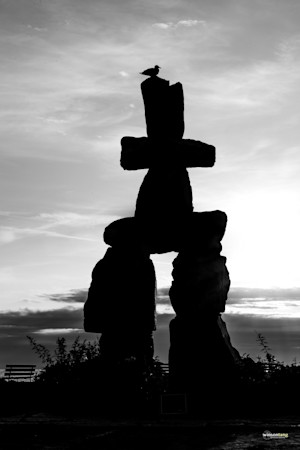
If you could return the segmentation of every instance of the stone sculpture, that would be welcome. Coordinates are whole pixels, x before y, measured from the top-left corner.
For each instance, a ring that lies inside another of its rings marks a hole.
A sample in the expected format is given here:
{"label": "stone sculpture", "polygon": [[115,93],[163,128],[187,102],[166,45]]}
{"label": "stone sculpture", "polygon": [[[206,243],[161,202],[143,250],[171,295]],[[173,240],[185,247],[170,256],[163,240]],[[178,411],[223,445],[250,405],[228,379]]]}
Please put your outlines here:
{"label": "stone sculpture", "polygon": [[84,326],[86,331],[100,332],[102,353],[109,359],[131,357],[146,361],[153,357],[152,333],[155,329],[155,274],[150,254],[174,251],[179,253],[173,263],[173,281],[170,290],[170,299],[177,316],[170,322],[170,338],[171,344],[169,356],[170,374],[175,388],[186,391],[196,387],[200,380],[204,382],[220,376],[220,372],[230,374],[239,358],[238,352],[232,347],[226,326],[220,316],[224,310],[230,283],[225,257],[220,255],[222,249],[221,242],[226,229],[227,217],[223,211],[194,212],[191,187],[187,167],[212,167],[215,162],[215,147],[199,141],[182,139],[184,131],[184,105],[182,84],[178,83],[170,86],[169,82],[153,74],[140,85],[144,101],[148,138],[122,137],[121,166],[126,170],[148,169],[137,198],[135,216],[121,219],[112,223],[105,229],[104,240],[110,247],[102,260],[97,263],[92,275],[92,281],[84,308]]}

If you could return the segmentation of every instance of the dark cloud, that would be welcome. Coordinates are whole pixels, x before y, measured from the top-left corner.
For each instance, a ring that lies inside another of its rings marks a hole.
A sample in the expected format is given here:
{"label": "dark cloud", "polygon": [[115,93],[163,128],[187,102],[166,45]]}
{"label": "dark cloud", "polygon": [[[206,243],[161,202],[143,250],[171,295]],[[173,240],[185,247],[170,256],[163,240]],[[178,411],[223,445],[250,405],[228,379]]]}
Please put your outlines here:
{"label": "dark cloud", "polygon": [[[74,303],[83,303],[86,301],[88,293],[88,289],[82,289],[80,290],[72,290],[67,293],[59,293],[51,295],[45,295],[47,299],[58,302],[66,302],[71,304]],[[157,296],[156,301],[159,303],[165,303],[170,304],[169,295],[169,287],[167,288],[159,288],[157,291]]]}
{"label": "dark cloud", "polygon": [[30,333],[41,329],[58,328],[82,328],[83,318],[83,314],[82,309],[61,308],[63,309],[44,311],[29,311],[0,313],[0,330],[7,327],[11,333],[19,333],[19,331]]}
{"label": "dark cloud", "polygon": [[69,293],[55,294],[46,297],[50,300],[59,302],[78,303],[83,303],[86,301],[87,297],[88,289],[84,289],[80,290],[71,290]]}
{"label": "dark cloud", "polygon": [[[70,303],[70,307],[64,307],[57,310],[42,311],[0,312],[0,368],[9,363],[27,363],[34,362],[40,366],[41,362],[33,352],[25,336],[29,335],[33,337],[40,343],[45,345],[50,349],[54,349],[57,337],[64,335],[68,342],[72,342],[79,334],[84,339],[95,339],[98,335],[84,332],[83,327],[83,306],[87,293],[87,288],[51,296],[51,300]],[[277,359],[290,363],[295,358],[300,359],[300,318],[292,318],[264,317],[256,315],[243,314],[241,309],[241,314],[223,314],[233,344],[241,354],[249,354],[255,359],[260,353],[260,347],[256,341],[258,333],[262,333],[267,340],[272,351]],[[231,303],[240,304],[242,298],[270,297],[280,299],[288,297],[296,299],[299,294],[300,289],[251,289],[233,288],[230,292]],[[155,353],[162,361],[167,361],[169,346],[169,323],[175,315],[169,314],[158,314],[156,319],[157,323],[157,329],[154,334]],[[157,302],[161,304],[170,304],[168,294],[169,288],[159,288]],[[199,317],[199,326],[201,326],[202,317]],[[67,330],[66,334],[61,330]]]}
{"label": "dark cloud", "polygon": [[156,301],[157,303],[166,304],[170,304],[169,293],[169,289],[171,288],[167,287],[169,288],[159,288],[157,291]]}
{"label": "dark cloud", "polygon": [[[90,333],[85,333],[83,329],[83,308],[75,309],[71,307],[56,310],[42,311],[8,312],[0,313],[0,368],[4,368],[7,363],[33,363],[41,365],[41,362],[31,349],[29,342],[25,336],[31,335],[37,342],[47,346],[50,350],[54,350],[56,340],[60,336],[64,336],[70,344],[79,334],[83,339],[94,340],[98,335]],[[154,334],[155,348],[155,353],[162,361],[167,361],[168,357],[169,341],[169,322],[175,316],[168,314],[157,315],[157,330]],[[78,298],[82,295],[82,291],[74,292],[73,300],[69,303],[75,303]],[[69,298],[71,294],[63,295],[57,294],[58,301],[65,301],[65,297]],[[68,333],[63,333],[61,329],[68,329]]]}
{"label": "dark cloud", "polygon": [[[30,347],[29,342],[26,337],[29,335],[33,337],[40,343],[52,349],[55,347],[55,342],[58,336],[64,335],[70,343],[81,333],[83,338],[92,339],[95,335],[83,332],[83,313],[82,308],[78,309],[70,308],[63,308],[58,310],[42,311],[8,312],[0,313],[0,368],[4,368],[6,364],[31,363],[41,364],[41,361],[35,356]],[[68,329],[68,334],[62,334],[62,329]],[[44,335],[43,330],[47,332]],[[52,330],[48,333],[47,330]]]}
{"label": "dark cloud", "polygon": [[157,291],[157,295],[160,296],[169,296],[169,293],[170,287],[162,287],[164,288],[159,288]]}

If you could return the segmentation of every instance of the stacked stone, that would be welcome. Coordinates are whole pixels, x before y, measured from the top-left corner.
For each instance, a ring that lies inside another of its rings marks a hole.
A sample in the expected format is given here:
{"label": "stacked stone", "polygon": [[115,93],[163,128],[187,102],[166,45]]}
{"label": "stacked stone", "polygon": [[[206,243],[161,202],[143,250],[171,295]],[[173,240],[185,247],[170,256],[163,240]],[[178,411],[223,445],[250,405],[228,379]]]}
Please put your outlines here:
{"label": "stacked stone", "polygon": [[120,244],[117,239],[112,239],[113,245],[107,251],[103,259],[98,262],[92,272],[92,280],[84,308],[84,327],[85,331],[101,333],[100,345],[102,357],[107,360],[114,361],[120,361],[134,357],[142,363],[150,360],[153,356],[153,339],[152,334],[155,327],[155,297],[156,283],[154,267],[149,255],[137,246]]}
{"label": "stacked stone", "polygon": [[187,230],[185,238],[179,253],[173,263],[174,269],[172,273],[174,279],[169,294],[172,305],[177,315],[184,318],[204,314],[218,314],[225,310],[225,305],[230,284],[229,275],[225,264],[227,259],[219,254],[222,248],[221,241],[224,234],[227,220],[226,214],[221,211],[214,211],[212,212],[194,213],[186,227]]}
{"label": "stacked stone", "polygon": [[220,314],[225,311],[225,306],[230,285],[229,273],[226,267],[226,257],[219,255],[222,249],[221,241],[225,231],[227,220],[226,214],[220,210],[210,212],[194,213],[187,228],[186,238],[178,255],[173,262],[173,280],[169,294],[172,305],[176,313],[176,317],[170,322],[170,343],[169,360],[172,382],[176,389],[181,388],[185,391],[203,390],[203,386],[220,385],[227,384],[234,375],[237,364],[240,358],[238,352],[232,347],[226,326]]}
{"label": "stacked stone", "polygon": [[[237,352],[232,348],[226,326],[219,316],[224,310],[230,283],[225,257],[221,256],[221,240],[225,231],[227,219],[225,213],[218,211],[199,213],[193,211],[192,192],[187,167],[212,167],[215,162],[215,148],[203,142],[183,139],[184,125],[184,112],[183,89],[180,83],[170,86],[168,81],[155,76],[144,81],[141,86],[144,101],[148,138],[122,137],[121,166],[126,170],[148,169],[137,198],[135,216],[121,219],[112,223],[105,229],[104,240],[110,247],[102,260],[98,262],[92,273],[92,281],[84,308],[85,330],[102,333],[101,340],[102,353],[106,358],[119,359],[133,357],[145,361],[153,357],[153,345],[152,334],[155,327],[155,273],[150,254],[174,251],[179,253],[174,262],[173,281],[170,291],[170,298],[177,316],[170,322],[170,372],[176,386],[182,386],[186,391],[192,376],[196,380],[205,369],[201,366],[203,358],[208,361],[218,360],[222,367],[229,367],[237,357]],[[193,370],[186,369],[192,362]]]}

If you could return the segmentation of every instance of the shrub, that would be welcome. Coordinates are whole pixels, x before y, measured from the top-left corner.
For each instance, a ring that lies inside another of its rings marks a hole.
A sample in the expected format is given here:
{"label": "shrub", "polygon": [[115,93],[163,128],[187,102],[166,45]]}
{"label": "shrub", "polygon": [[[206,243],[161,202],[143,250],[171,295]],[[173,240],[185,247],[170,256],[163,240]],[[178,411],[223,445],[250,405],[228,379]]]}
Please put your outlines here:
{"label": "shrub", "polygon": [[[139,361],[134,357],[108,363],[101,357],[100,344],[99,339],[93,342],[84,340],[81,343],[79,335],[74,341],[68,349],[65,337],[59,337],[56,342],[56,347],[52,353],[46,346],[38,343],[34,338],[27,336],[33,350],[43,362],[44,366],[35,379],[35,382],[53,384],[83,384],[92,386],[96,384],[98,387],[111,388],[115,390],[128,390],[142,392],[148,397],[151,391],[156,391],[165,390],[166,382],[166,378],[161,367],[161,363],[157,357],[146,364]],[[160,382],[156,381],[161,378]]]}
{"label": "shrub", "polygon": [[53,353],[45,346],[36,342],[34,338],[27,336],[28,339],[33,350],[43,362],[44,366],[42,370],[38,374],[34,380],[40,382],[45,382],[53,384],[64,383],[74,383],[82,381],[91,374],[91,366],[95,366],[95,362],[99,361],[100,351],[99,340],[91,342],[85,340],[81,342],[79,335],[73,342],[70,349],[67,348],[66,338],[62,337],[59,337],[56,342],[56,347]]}

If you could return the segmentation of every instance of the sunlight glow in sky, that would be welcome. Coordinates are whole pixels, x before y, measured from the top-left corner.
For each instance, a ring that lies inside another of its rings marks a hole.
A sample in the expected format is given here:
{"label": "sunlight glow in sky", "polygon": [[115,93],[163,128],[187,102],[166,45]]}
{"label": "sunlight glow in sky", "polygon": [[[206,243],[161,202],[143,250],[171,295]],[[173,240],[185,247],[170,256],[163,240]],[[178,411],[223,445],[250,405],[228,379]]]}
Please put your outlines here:
{"label": "sunlight glow in sky", "polygon": [[[173,83],[179,81],[184,85],[186,138],[200,140],[216,146],[216,166],[210,169],[189,169],[196,211],[223,210],[228,216],[227,230],[222,244],[233,287],[300,288],[299,256],[300,250],[300,127],[299,97],[300,93],[300,4],[298,0],[154,0],[150,2],[135,0],[0,0],[1,108],[0,225],[0,310],[44,310],[57,308],[50,296],[88,288],[93,267],[107,250],[102,238],[105,226],[119,218],[133,215],[139,187],[147,171],[125,172],[120,166],[120,140],[125,135],[146,136],[145,123],[140,84],[143,79],[139,72],[156,64],[161,66],[161,76]],[[160,289],[171,284],[172,261],[176,254],[153,255]],[[264,303],[265,308],[274,306],[270,300],[254,300],[247,307],[263,315],[268,311],[257,306]],[[285,318],[296,313],[284,298],[277,312]],[[228,305],[228,313],[240,314],[235,307]]]}

